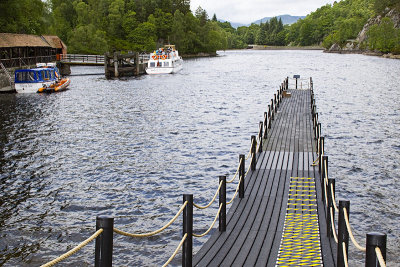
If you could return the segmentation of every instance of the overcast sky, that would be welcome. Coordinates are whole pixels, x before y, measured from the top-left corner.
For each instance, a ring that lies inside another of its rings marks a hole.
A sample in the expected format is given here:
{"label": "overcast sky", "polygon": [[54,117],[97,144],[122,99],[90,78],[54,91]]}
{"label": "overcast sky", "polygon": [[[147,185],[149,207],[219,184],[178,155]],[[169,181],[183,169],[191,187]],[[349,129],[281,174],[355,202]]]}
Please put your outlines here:
{"label": "overcast sky", "polygon": [[222,19],[231,22],[242,23],[247,24],[266,17],[270,17],[287,14],[295,16],[302,16],[306,15],[320,7],[328,3],[332,3],[335,1],[329,0],[191,0],[191,8],[193,12],[200,6],[207,11],[207,12],[211,20],[214,13],[216,14],[218,19]]}

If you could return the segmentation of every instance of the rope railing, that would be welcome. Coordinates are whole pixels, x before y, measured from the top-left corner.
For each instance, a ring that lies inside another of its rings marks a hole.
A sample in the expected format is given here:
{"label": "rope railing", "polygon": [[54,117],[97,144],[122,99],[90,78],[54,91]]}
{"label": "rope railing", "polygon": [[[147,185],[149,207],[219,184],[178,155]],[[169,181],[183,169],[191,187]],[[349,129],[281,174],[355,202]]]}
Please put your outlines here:
{"label": "rope railing", "polygon": [[[239,190],[240,185],[242,181],[242,176],[239,180],[239,182],[235,191],[234,195],[230,201],[225,204],[229,205],[233,202],[236,197]],[[247,170],[244,176],[248,176],[247,175],[251,168],[251,165],[252,159]]]}
{"label": "rope railing", "polygon": [[253,141],[254,140],[252,140],[249,152],[245,159],[246,160],[248,160],[252,153]]}
{"label": "rope railing", "polygon": [[232,183],[235,179],[237,176],[237,175],[239,172],[242,161],[242,159],[240,159],[238,168],[237,169],[232,179],[225,182],[228,183]]}
{"label": "rope railing", "polygon": [[330,186],[332,201],[334,208],[336,212],[339,212],[339,210],[336,203],[335,195],[333,185],[331,182]]}
{"label": "rope railing", "polygon": [[208,234],[214,226],[219,215],[222,207],[223,205],[223,203],[221,203],[219,207],[218,211],[213,222],[210,227],[209,227],[207,231],[206,231],[202,234],[194,234],[193,232],[193,236],[198,237],[202,237]]}
{"label": "rope railing", "polygon": [[344,212],[344,216],[346,224],[347,230],[352,241],[355,247],[361,251],[365,252],[366,250],[367,249],[363,247],[359,245],[359,244],[355,239],[350,226],[349,219],[347,213],[347,209],[345,208],[343,208]]}
{"label": "rope railing", "polygon": [[163,266],[164,267],[168,266],[168,265],[175,257],[178,253],[180,248],[181,248],[183,244],[187,237],[187,233],[185,233],[182,239],[178,245],[174,252],[171,256]]}
{"label": "rope railing", "polygon": [[337,235],[336,230],[334,219],[333,210],[331,206],[330,208],[330,214],[332,231],[334,238],[335,242],[338,243],[338,239]]}
{"label": "rope railing", "polygon": [[375,252],[377,256],[377,258],[381,267],[386,267],[386,263],[384,259],[381,251],[379,247],[375,247]]}
{"label": "rope railing", "polygon": [[181,207],[180,209],[174,217],[165,225],[159,229],[156,230],[148,233],[142,233],[138,234],[130,233],[120,230],[116,228],[113,229],[114,232],[128,237],[138,238],[139,237],[148,237],[153,236],[163,231],[167,228],[173,223],[174,223],[180,214],[182,213],[188,202],[186,201]]}
{"label": "rope railing", "polygon": [[66,259],[74,254],[80,250],[88,244],[99,236],[103,231],[103,229],[99,229],[99,230],[95,232],[92,236],[82,242],[74,248],[65,253],[57,258],[45,264],[41,265],[41,267],[50,267],[60,262],[61,261]]}
{"label": "rope railing", "polygon": [[217,190],[212,200],[205,206],[201,206],[194,203],[193,202],[193,206],[194,206],[199,209],[205,209],[211,206],[211,204],[215,201],[221,187],[223,182],[221,181]]}
{"label": "rope railing", "polygon": [[343,252],[344,263],[345,267],[348,267],[348,260],[347,260],[348,258],[346,249],[346,245],[345,242],[342,242],[342,246]]}

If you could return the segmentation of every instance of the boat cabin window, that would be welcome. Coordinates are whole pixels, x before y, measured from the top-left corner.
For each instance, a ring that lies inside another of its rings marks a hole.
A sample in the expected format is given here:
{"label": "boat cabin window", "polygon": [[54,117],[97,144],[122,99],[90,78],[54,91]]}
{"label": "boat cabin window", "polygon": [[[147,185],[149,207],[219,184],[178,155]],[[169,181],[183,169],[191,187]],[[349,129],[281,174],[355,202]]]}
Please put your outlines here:
{"label": "boat cabin window", "polygon": [[50,70],[42,70],[41,73],[42,79],[45,80],[49,80],[51,78],[50,74]]}
{"label": "boat cabin window", "polygon": [[169,62],[164,62],[164,67],[169,67]]}
{"label": "boat cabin window", "polygon": [[16,79],[17,82],[32,82],[36,80],[36,76],[35,72],[31,71],[24,71],[22,72],[17,72]]}
{"label": "boat cabin window", "polygon": [[150,67],[155,67],[155,62],[150,62]]}

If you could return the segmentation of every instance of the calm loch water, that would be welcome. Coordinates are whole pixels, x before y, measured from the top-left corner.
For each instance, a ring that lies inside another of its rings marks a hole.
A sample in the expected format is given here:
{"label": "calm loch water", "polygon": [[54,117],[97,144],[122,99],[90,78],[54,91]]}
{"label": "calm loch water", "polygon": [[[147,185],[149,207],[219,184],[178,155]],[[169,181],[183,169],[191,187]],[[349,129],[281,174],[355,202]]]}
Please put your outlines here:
{"label": "calm loch water", "polygon": [[[212,198],[217,187],[219,175],[232,175],[236,169],[239,154],[247,154],[250,144],[250,136],[257,133],[258,125],[269,102],[285,77],[299,74],[303,77],[313,77],[318,111],[329,159],[330,177],[336,179],[337,199],[351,200],[350,217],[357,240],[363,245],[366,231],[380,231],[388,233],[388,266],[399,266],[400,240],[400,201],[398,195],[400,191],[400,61],[359,55],[324,54],[320,51],[228,51],[219,53],[220,57],[185,60],[183,71],[175,75],[159,76],[143,76],[137,79],[105,80],[104,75],[71,76],[70,90],[51,95],[0,95],[0,188],[0,266],[36,266],[47,262],[71,248],[94,233],[96,215],[114,216],[116,227],[128,232],[145,232],[157,229],[171,219],[180,207],[183,193],[193,193],[196,204],[205,204]],[[114,240],[114,262],[116,266],[149,266],[162,265],[173,252],[181,237],[181,218],[168,230],[152,238],[138,239],[116,236]],[[92,266],[94,261],[94,242],[61,264],[64,266]],[[217,204],[204,211],[195,210],[194,226],[197,233],[205,231],[212,221],[217,209]],[[350,263],[357,267],[363,264],[363,256],[350,244]],[[72,67],[72,74],[101,73],[102,67]],[[194,239],[196,252],[206,238]],[[172,264],[180,265],[180,255]]]}

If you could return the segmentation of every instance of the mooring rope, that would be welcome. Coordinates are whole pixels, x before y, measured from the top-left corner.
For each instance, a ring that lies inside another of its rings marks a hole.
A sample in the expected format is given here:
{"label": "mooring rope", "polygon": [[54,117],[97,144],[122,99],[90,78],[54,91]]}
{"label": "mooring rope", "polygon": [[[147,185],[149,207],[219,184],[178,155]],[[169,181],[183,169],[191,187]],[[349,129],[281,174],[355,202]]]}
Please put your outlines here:
{"label": "mooring rope", "polygon": [[188,202],[189,201],[185,201],[176,215],[165,225],[159,229],[148,233],[136,234],[128,233],[123,231],[116,228],[113,229],[113,231],[119,234],[130,237],[135,237],[133,238],[140,237],[149,237],[157,234],[161,232],[170,226],[178,217],[183,211],[186,206]]}
{"label": "mooring rope", "polygon": [[186,232],[176,249],[172,255],[168,260],[163,266],[164,267],[168,266],[168,264],[172,261],[179,251],[187,237],[187,233]]}
{"label": "mooring rope", "polygon": [[248,160],[250,156],[252,153],[252,148],[254,140],[252,140],[249,152],[245,159],[246,160]]}
{"label": "mooring rope", "polygon": [[89,243],[99,236],[103,231],[103,229],[99,229],[90,237],[84,241],[74,248],[70,250],[64,254],[53,260],[43,265],[40,266],[42,267],[50,267],[67,258],[71,256],[80,250],[84,247]]}
{"label": "mooring rope", "polygon": [[234,194],[232,198],[229,202],[225,203],[228,205],[230,205],[236,197],[237,194],[241,183],[242,181],[242,177],[241,179],[240,177],[239,182],[237,186]]}
{"label": "mooring rope", "polygon": [[330,187],[331,189],[331,193],[333,205],[335,209],[336,212],[339,212],[339,210],[337,206],[335,196],[333,187],[333,183],[332,182]]}
{"label": "mooring rope", "polygon": [[347,209],[345,207],[343,208],[344,216],[345,220],[347,229],[351,239],[356,248],[360,250],[365,252],[366,250],[367,249],[359,245],[357,241],[355,239],[350,226],[349,219],[347,213]]}
{"label": "mooring rope", "polygon": [[[317,159],[310,165],[313,166],[317,166],[319,162],[319,157],[317,157]],[[318,163],[317,164],[317,162],[318,162]]]}
{"label": "mooring rope", "polygon": [[235,179],[236,178],[238,173],[240,169],[241,164],[243,159],[241,158],[239,162],[239,165],[237,169],[235,175],[234,173],[234,177],[230,180],[225,182],[228,183],[232,183]]}
{"label": "mooring rope", "polygon": [[327,166],[327,162],[326,160],[324,164],[325,174],[325,178],[324,179],[327,186],[328,184],[328,175]]}
{"label": "mooring rope", "polygon": [[213,198],[209,203],[209,204],[205,206],[201,206],[194,203],[193,202],[193,206],[194,206],[199,209],[205,209],[211,206],[211,204],[215,201],[220,189],[222,185],[223,181],[221,181],[217,190]]}
{"label": "mooring rope", "polygon": [[347,253],[346,248],[345,242],[342,242],[343,255],[345,267],[348,267]]}
{"label": "mooring rope", "polygon": [[332,207],[330,207],[331,226],[335,242],[338,243],[338,238],[336,233],[336,229],[334,220],[333,211]]}
{"label": "mooring rope", "polygon": [[[242,176],[239,180],[239,182],[236,188],[234,195],[230,201],[225,204],[230,205],[236,197],[241,183],[243,179],[242,180]],[[248,168],[244,176],[247,176],[248,172],[250,171],[251,165],[252,160],[251,160]]]}
{"label": "mooring rope", "polygon": [[381,251],[379,247],[375,247],[375,251],[377,256],[377,258],[381,267],[386,267],[386,264]]}
{"label": "mooring rope", "polygon": [[327,185],[324,181],[324,188],[325,202],[326,207],[328,207],[328,202],[327,189]]}
{"label": "mooring rope", "polygon": [[193,236],[198,237],[202,237],[208,234],[214,226],[218,217],[220,214],[220,213],[223,203],[221,203],[218,211],[213,222],[207,231],[202,234],[198,235],[193,233]]}

